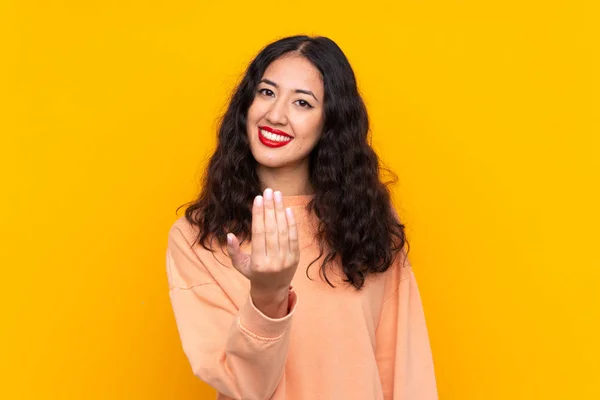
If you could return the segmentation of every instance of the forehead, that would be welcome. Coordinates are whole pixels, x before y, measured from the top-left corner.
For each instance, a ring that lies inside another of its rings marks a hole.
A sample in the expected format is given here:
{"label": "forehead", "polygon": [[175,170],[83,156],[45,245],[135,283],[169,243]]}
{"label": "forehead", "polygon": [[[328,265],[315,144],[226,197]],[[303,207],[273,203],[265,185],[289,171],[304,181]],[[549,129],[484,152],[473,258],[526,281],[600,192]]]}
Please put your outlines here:
{"label": "forehead", "polygon": [[323,85],[321,76],[318,70],[309,60],[302,56],[298,55],[286,55],[277,59],[270,64],[265,71],[263,78],[268,79],[274,82],[283,90],[305,89],[322,94],[323,90]]}

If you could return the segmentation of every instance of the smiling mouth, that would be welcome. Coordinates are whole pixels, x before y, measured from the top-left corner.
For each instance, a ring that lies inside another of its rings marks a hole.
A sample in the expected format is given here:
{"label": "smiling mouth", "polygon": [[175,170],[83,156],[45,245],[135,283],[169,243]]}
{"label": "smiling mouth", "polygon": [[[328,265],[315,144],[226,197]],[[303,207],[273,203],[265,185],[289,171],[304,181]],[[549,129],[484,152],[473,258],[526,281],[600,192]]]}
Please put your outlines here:
{"label": "smiling mouth", "polygon": [[258,131],[259,140],[266,146],[273,148],[285,146],[294,139],[286,135],[282,135],[275,133],[263,128],[259,128]]}

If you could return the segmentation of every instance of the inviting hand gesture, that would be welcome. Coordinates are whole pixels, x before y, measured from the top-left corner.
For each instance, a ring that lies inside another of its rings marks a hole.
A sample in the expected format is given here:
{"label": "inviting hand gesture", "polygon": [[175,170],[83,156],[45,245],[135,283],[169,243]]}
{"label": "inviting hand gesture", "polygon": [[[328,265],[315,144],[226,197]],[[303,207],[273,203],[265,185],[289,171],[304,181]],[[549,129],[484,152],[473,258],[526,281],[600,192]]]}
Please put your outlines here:
{"label": "inviting hand gesture", "polygon": [[257,196],[254,201],[252,213],[252,232],[251,251],[250,255],[241,252],[238,239],[229,232],[227,249],[233,265],[240,273],[250,280],[252,299],[256,307],[269,317],[281,317],[287,314],[287,304],[289,287],[296,271],[300,256],[299,252],[298,233],[296,223],[291,209],[284,210],[281,193],[267,188],[264,193],[264,201],[262,196]]}

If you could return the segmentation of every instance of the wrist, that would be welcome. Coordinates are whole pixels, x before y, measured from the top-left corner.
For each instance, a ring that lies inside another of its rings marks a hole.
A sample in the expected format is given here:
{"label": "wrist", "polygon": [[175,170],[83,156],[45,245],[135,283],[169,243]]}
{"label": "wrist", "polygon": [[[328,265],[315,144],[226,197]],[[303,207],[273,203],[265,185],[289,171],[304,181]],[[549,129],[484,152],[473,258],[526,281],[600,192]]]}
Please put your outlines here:
{"label": "wrist", "polygon": [[250,284],[250,293],[252,296],[254,298],[261,301],[278,302],[286,300],[290,290],[290,285],[275,289],[271,288],[267,288],[260,286]]}
{"label": "wrist", "polygon": [[287,315],[289,311],[289,300],[290,290],[288,286],[284,289],[272,290],[268,290],[251,287],[250,294],[254,306],[265,315],[271,318],[281,318]]}

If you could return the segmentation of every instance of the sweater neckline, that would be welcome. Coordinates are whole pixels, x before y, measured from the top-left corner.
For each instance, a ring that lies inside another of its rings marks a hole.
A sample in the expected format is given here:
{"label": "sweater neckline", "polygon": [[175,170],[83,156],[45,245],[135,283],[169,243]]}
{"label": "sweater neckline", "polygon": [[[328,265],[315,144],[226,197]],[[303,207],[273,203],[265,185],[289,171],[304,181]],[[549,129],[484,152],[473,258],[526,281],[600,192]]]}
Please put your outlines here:
{"label": "sweater neckline", "polygon": [[315,194],[306,194],[308,195],[303,195],[285,196],[285,195],[282,197],[283,201],[285,207],[289,207],[306,206],[315,196]]}

